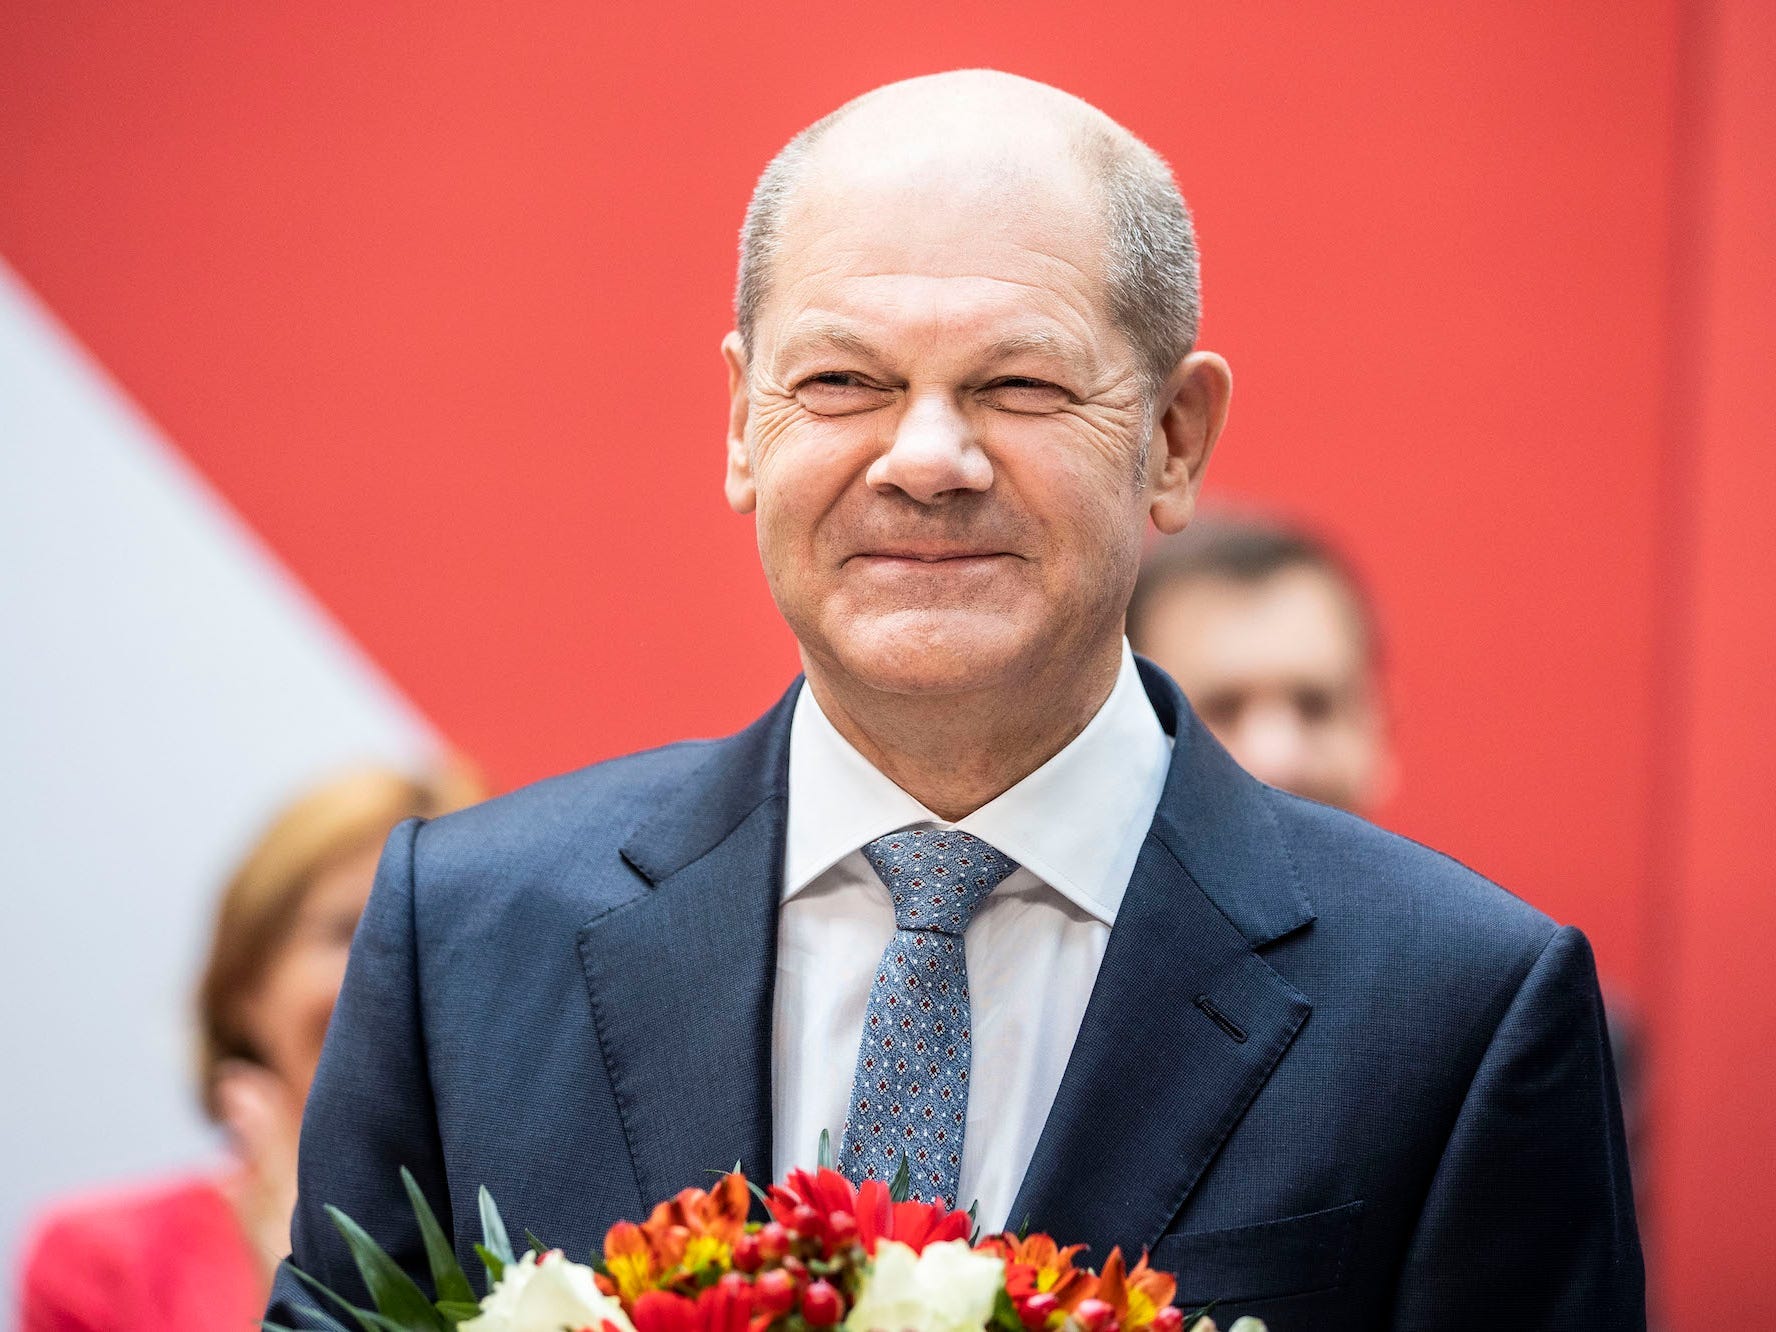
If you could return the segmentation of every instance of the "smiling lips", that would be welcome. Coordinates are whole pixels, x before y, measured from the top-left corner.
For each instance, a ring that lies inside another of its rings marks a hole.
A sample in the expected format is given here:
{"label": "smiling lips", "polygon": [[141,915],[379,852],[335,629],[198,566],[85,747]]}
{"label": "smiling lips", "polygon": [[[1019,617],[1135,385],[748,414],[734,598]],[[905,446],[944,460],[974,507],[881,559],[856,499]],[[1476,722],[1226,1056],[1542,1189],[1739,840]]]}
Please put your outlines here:
{"label": "smiling lips", "polygon": [[1001,558],[1010,558],[1009,552],[993,550],[969,550],[904,548],[860,552],[853,558],[875,563],[909,567],[922,565],[933,566],[966,566],[977,565]]}
{"label": "smiling lips", "polygon": [[881,545],[857,551],[852,558],[892,559],[931,563],[996,557],[1012,553],[1001,547],[992,547],[928,537],[924,539],[896,541],[884,541]]}

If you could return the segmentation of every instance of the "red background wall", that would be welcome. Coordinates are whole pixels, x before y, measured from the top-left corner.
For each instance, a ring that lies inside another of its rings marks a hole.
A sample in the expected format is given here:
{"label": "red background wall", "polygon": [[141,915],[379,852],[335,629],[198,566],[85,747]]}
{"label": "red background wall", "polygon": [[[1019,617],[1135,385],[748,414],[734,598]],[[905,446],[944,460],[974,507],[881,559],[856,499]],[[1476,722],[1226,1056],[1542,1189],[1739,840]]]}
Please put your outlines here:
{"label": "red background wall", "polygon": [[754,174],[791,131],[869,85],[932,69],[986,63],[1057,83],[1103,106],[1171,158],[1196,211],[1206,255],[1206,343],[1230,356],[1239,388],[1210,486],[1301,514],[1343,541],[1372,580],[1388,624],[1404,783],[1384,821],[1459,856],[1592,935],[1605,969],[1648,1019],[1657,1079],[1651,1245],[1672,1328],[1776,1315],[1776,1179],[1746,1173],[1776,1139],[1760,1080],[1776,1025],[1776,988],[1756,946],[1770,937],[1772,869],[1752,853],[1776,777],[1760,681],[1775,646],[1769,429],[1772,26],[1759,3],[1074,5],[1034,0],[1012,9],[912,3],[873,13],[785,0],[735,7],[694,0],[665,6],[13,6],[0,47],[0,251],[442,729],[507,784],[687,733],[732,730],[776,696],[795,665],[752,558],[750,526],[721,503],[722,368],[734,235]]}

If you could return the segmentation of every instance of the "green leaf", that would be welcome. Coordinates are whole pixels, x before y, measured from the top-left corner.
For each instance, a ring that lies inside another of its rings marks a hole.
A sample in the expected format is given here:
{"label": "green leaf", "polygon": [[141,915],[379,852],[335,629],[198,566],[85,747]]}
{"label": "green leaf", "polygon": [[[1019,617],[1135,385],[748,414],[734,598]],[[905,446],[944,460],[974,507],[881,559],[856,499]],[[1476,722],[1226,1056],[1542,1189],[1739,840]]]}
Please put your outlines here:
{"label": "green leaf", "polygon": [[817,1152],[817,1167],[823,1169],[835,1169],[833,1150],[830,1130],[822,1128],[820,1135]]}
{"label": "green leaf", "polygon": [[[321,1309],[311,1305],[306,1311],[309,1317],[319,1321],[301,1332],[350,1332],[346,1325]],[[287,1329],[283,1332],[293,1332]],[[268,1327],[274,1326],[267,1323]]]}
{"label": "green leaf", "polygon": [[[370,1311],[359,1308],[335,1293],[317,1279],[291,1265],[291,1272],[307,1286],[352,1316],[366,1332],[377,1332],[374,1322],[375,1315]],[[318,1307],[311,1306],[309,1312],[336,1327],[344,1327]]]}
{"label": "green leaf", "polygon": [[531,1250],[539,1259],[551,1250],[546,1244],[530,1230],[526,1229],[525,1233],[527,1242]]}
{"label": "green leaf", "polygon": [[903,1152],[900,1157],[899,1165],[889,1185],[891,1201],[899,1203],[910,1199],[910,1164],[907,1155]]}
{"label": "green leaf", "polygon": [[1184,1332],[1192,1332],[1200,1320],[1210,1317],[1213,1310],[1222,1302],[1218,1299],[1209,1302],[1193,1313],[1186,1314],[1183,1325]]}
{"label": "green leaf", "polygon": [[482,1243],[477,1243],[473,1246],[486,1271],[489,1289],[503,1278],[503,1273],[506,1262]]}
{"label": "green leaf", "polygon": [[337,1207],[329,1205],[325,1210],[348,1243],[355,1263],[376,1305],[377,1312],[404,1329],[421,1328],[449,1332],[448,1326],[416,1283],[368,1234]]}
{"label": "green leaf", "polygon": [[438,1312],[454,1325],[478,1317],[481,1312],[479,1304],[450,1301],[439,1301],[436,1305]]}
{"label": "green leaf", "polygon": [[995,1295],[994,1307],[988,1325],[1000,1332],[1024,1332],[1023,1325],[1008,1291],[1002,1285]]}
{"label": "green leaf", "polygon": [[479,1191],[479,1209],[484,1235],[484,1245],[493,1253],[500,1258],[503,1264],[510,1264],[516,1261],[503,1220],[490,1191],[483,1184]]}
{"label": "green leaf", "polygon": [[[347,1326],[316,1306],[310,1305],[305,1312],[312,1319],[319,1320],[318,1324],[306,1329],[291,1329],[265,1320],[260,1326],[268,1332],[323,1332],[350,1332]],[[305,1276],[301,1272],[295,1272],[298,1277]]]}
{"label": "green leaf", "polygon": [[409,1170],[403,1166],[400,1174],[424,1240],[436,1296],[439,1302],[475,1302],[476,1297],[469,1281],[455,1257],[451,1243],[444,1233],[433,1211]]}

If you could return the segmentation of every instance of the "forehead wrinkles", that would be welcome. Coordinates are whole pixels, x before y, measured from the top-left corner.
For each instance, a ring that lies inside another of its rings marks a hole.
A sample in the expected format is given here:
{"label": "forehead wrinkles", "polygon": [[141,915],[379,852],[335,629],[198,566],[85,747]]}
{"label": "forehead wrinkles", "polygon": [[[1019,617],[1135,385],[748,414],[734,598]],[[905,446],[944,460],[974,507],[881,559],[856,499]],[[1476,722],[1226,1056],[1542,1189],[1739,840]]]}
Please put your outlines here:
{"label": "forehead wrinkles", "polygon": [[984,346],[1019,337],[1025,345],[999,350],[1051,351],[1070,341],[1077,352],[1098,349],[1119,333],[1109,308],[1100,253],[1080,236],[1028,224],[1028,215],[982,218],[953,211],[939,218],[903,198],[893,202],[901,211],[870,207],[804,215],[793,246],[779,260],[776,287],[763,318],[767,358],[773,362],[823,336],[836,349],[864,352],[857,340],[866,338],[880,351],[887,342],[917,338]]}

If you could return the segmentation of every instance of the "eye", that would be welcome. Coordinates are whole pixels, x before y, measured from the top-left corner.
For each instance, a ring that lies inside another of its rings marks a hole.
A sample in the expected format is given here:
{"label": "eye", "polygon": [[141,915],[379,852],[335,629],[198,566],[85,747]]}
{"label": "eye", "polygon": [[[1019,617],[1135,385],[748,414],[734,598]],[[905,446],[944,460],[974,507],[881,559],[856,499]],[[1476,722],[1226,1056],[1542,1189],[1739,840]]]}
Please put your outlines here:
{"label": "eye", "polygon": [[885,404],[890,391],[854,372],[830,371],[810,376],[795,387],[794,394],[799,404],[806,410],[817,415],[840,416],[870,410]]}
{"label": "eye", "polygon": [[1324,687],[1304,686],[1297,689],[1294,701],[1297,712],[1303,721],[1309,724],[1323,723],[1330,719],[1337,709],[1337,699],[1332,691]]}
{"label": "eye", "polygon": [[1191,698],[1192,703],[1202,721],[1214,730],[1233,729],[1237,724],[1246,702],[1239,692],[1227,690],[1213,690]]}
{"label": "eye", "polygon": [[1054,383],[1027,377],[1005,377],[988,384],[983,391],[990,404],[1000,409],[1019,413],[1038,414],[1056,411],[1073,400],[1073,395]]}

